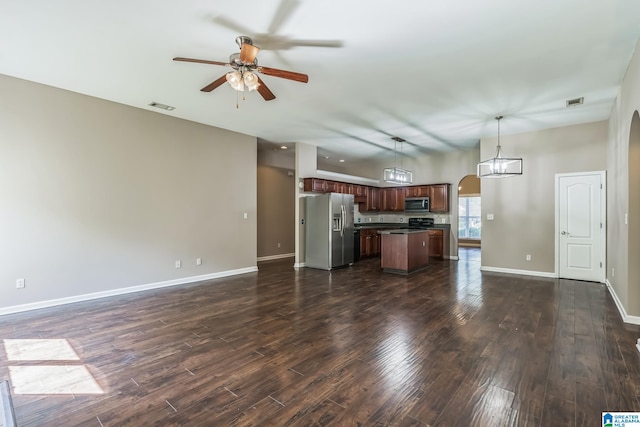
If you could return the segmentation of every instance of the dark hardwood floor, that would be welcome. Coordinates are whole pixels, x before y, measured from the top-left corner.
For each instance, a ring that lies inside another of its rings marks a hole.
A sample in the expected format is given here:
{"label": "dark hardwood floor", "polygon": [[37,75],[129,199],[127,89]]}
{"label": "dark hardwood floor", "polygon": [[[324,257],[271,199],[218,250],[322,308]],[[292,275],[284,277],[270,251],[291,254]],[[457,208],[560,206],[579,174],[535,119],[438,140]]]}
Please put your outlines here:
{"label": "dark hardwood floor", "polygon": [[[15,410],[19,426],[327,426],[601,426],[601,411],[640,411],[640,356],[635,346],[640,328],[623,324],[611,296],[602,284],[480,272],[479,249],[461,249],[459,261],[433,261],[427,269],[408,277],[381,273],[378,260],[363,260],[351,268],[329,272],[310,269],[293,270],[291,260],[259,264],[260,272],[184,286],[127,295],[0,317],[0,379],[12,376]],[[64,388],[26,395],[19,391],[58,384],[65,375],[28,375],[28,367],[70,367],[85,366],[103,393],[64,392]],[[31,361],[25,339],[66,340],[77,354],[79,360],[46,360],[53,355],[43,350]]]}

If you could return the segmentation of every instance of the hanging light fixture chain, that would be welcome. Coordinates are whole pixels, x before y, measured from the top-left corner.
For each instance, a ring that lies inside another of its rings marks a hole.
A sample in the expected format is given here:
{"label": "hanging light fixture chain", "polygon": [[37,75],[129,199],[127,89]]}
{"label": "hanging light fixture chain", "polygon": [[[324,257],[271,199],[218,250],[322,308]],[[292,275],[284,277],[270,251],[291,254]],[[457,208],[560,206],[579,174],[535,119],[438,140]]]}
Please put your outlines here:
{"label": "hanging light fixture chain", "polygon": [[497,142],[498,147],[500,147],[500,122],[503,117],[502,115],[499,115],[494,118],[497,120],[498,124],[497,129],[498,127]]}

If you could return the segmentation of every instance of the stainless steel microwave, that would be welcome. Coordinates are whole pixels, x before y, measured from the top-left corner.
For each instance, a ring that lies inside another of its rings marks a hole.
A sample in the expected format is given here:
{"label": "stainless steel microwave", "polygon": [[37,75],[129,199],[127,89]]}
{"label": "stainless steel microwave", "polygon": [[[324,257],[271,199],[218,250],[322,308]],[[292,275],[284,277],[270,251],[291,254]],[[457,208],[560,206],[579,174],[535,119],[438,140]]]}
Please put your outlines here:
{"label": "stainless steel microwave", "polygon": [[406,198],[405,201],[404,212],[429,212],[430,208],[429,197],[422,197],[418,198]]}

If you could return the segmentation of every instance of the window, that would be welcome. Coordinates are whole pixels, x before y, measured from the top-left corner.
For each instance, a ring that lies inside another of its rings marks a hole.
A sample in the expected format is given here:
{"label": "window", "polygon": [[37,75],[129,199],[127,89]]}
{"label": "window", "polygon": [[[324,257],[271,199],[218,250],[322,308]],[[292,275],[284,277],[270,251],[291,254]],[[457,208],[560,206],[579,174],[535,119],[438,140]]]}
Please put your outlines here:
{"label": "window", "polygon": [[459,196],[459,238],[474,239],[481,239],[481,200],[480,196]]}

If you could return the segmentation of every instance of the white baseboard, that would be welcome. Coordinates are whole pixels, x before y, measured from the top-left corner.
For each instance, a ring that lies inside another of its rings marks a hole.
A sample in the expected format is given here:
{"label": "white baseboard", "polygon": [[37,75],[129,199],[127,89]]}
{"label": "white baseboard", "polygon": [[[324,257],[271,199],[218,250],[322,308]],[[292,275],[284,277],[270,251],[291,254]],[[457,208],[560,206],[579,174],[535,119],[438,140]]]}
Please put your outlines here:
{"label": "white baseboard", "polygon": [[557,278],[556,274],[552,272],[546,272],[526,270],[513,269],[493,267],[481,266],[480,269],[482,271],[503,273],[520,275],[524,275],[540,277],[551,278]]}
{"label": "white baseboard", "polygon": [[457,256],[445,256],[442,258],[446,259],[453,260],[459,260],[459,257]]}
{"label": "white baseboard", "polygon": [[115,296],[144,291],[192,283],[235,275],[249,273],[258,271],[257,266],[253,266],[239,269],[177,279],[123,288],[56,299],[0,308],[0,315],[22,312],[84,301]]}
{"label": "white baseboard", "polygon": [[296,269],[300,268],[304,268],[306,265],[305,261],[300,263],[294,263],[294,268]]}
{"label": "white baseboard", "polygon": [[[611,285],[608,279],[606,279],[605,282],[610,293],[613,299],[624,322],[629,324],[640,325],[640,316],[632,316],[627,314],[625,309],[616,293],[614,289]],[[640,350],[640,342],[637,345],[639,352]]]}
{"label": "white baseboard", "polygon": [[276,260],[281,259],[290,258],[295,256],[295,253],[290,253],[286,254],[281,254],[269,256],[258,257],[257,260],[258,262],[265,261]]}

